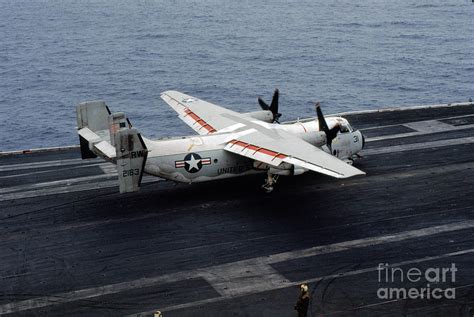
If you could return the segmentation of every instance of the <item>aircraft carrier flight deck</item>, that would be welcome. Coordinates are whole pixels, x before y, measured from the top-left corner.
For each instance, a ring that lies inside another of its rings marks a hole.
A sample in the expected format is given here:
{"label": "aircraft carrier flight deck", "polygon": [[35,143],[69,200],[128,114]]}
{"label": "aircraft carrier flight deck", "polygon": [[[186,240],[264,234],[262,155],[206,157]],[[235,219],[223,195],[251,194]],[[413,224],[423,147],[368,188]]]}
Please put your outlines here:
{"label": "aircraft carrier flight deck", "polygon": [[[115,166],[99,159],[81,160],[78,147],[26,153],[0,153],[0,316],[151,316],[159,310],[164,316],[294,316],[299,284],[308,282],[311,298],[308,316],[474,316],[474,103],[456,104],[350,113],[344,114],[354,128],[361,129],[367,140],[361,159],[353,164],[368,175],[339,180],[311,172],[295,177],[281,177],[272,194],[261,192],[265,174],[213,182],[186,185],[145,176],[139,193],[119,194]],[[401,291],[392,297],[391,288],[415,293],[425,289],[424,298],[405,298]],[[406,274],[410,269],[424,272],[417,281],[410,280]],[[436,279],[436,272],[445,272],[444,279]],[[401,268],[394,275],[390,268]]]}

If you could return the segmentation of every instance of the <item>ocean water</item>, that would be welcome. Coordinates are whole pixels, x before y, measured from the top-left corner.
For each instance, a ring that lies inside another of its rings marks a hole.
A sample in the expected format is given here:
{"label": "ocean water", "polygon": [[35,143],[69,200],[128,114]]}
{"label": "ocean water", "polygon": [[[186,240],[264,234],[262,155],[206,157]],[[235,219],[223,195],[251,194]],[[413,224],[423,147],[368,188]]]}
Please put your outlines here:
{"label": "ocean water", "polygon": [[113,111],[124,111],[136,127],[147,137],[172,136],[194,134],[159,97],[161,91],[175,89],[238,111],[251,111],[259,109],[256,98],[260,95],[269,100],[275,87],[281,89],[280,108],[284,120],[314,115],[313,101],[321,101],[325,113],[396,106],[458,102],[474,97],[474,5],[470,0],[394,1],[370,0],[350,1],[300,0],[224,1],[208,0],[133,1],[111,0],[84,1],[62,0],[0,0],[0,151],[78,144],[74,105],[82,101],[101,99],[106,101]]}

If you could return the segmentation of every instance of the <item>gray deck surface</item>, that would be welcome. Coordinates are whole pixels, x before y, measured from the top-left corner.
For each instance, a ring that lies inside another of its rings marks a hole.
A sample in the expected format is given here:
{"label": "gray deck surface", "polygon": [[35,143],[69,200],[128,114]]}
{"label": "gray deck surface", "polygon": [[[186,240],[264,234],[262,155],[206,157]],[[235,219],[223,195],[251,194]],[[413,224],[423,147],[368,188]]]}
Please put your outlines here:
{"label": "gray deck surface", "polygon": [[[312,297],[309,316],[473,316],[474,299],[474,105],[347,115],[353,126],[361,128],[368,138],[363,158],[354,165],[367,172],[367,176],[338,180],[313,173],[281,179],[272,195],[263,194],[259,188],[263,181],[263,175],[193,185],[175,184],[147,176],[139,193],[119,195],[114,165],[98,160],[82,161],[77,149],[0,157],[0,313],[22,316],[97,316],[150,315],[156,310],[163,310],[163,316],[294,316],[299,283],[308,281]],[[426,288],[427,281],[414,282],[378,283],[378,263],[388,263],[407,270],[450,267],[453,262],[457,268],[455,282],[431,283],[431,287],[455,288],[456,299],[378,299],[377,290],[382,287]]]}

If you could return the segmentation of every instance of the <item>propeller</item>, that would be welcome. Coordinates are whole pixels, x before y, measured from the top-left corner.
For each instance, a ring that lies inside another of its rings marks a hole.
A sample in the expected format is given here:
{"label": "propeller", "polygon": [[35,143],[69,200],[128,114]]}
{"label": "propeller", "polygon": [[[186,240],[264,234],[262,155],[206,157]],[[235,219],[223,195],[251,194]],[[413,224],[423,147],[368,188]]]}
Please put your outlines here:
{"label": "propeller", "polygon": [[271,111],[273,115],[273,122],[280,123],[279,120],[282,114],[278,112],[278,108],[279,106],[278,102],[279,98],[279,90],[275,89],[270,106],[260,97],[258,97],[258,102],[260,106],[263,110]]}
{"label": "propeller", "polygon": [[318,101],[315,106],[316,106],[317,117],[318,119],[319,125],[319,129],[325,132],[327,140],[327,145],[331,151],[332,151],[331,147],[333,139],[337,136],[337,134],[340,130],[340,126],[341,125],[337,124],[331,129],[329,129],[326,121],[320,107],[320,103]]}

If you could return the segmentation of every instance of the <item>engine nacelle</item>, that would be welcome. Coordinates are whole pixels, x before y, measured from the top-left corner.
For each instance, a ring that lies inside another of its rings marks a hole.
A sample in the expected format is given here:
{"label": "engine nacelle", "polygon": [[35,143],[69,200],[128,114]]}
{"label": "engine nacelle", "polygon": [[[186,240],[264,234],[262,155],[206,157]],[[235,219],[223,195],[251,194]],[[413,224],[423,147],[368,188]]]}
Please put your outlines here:
{"label": "engine nacelle", "polygon": [[261,111],[256,111],[252,112],[244,113],[244,115],[260,120],[265,122],[272,123],[274,118],[272,112],[268,110],[259,110]]}
{"label": "engine nacelle", "polygon": [[299,135],[302,139],[311,144],[317,147],[321,147],[327,143],[327,138],[325,133],[321,131],[313,131],[309,132],[303,133]]}
{"label": "engine nacelle", "polygon": [[308,171],[307,169],[299,167],[297,168],[293,167],[293,174],[291,175],[300,175]]}

